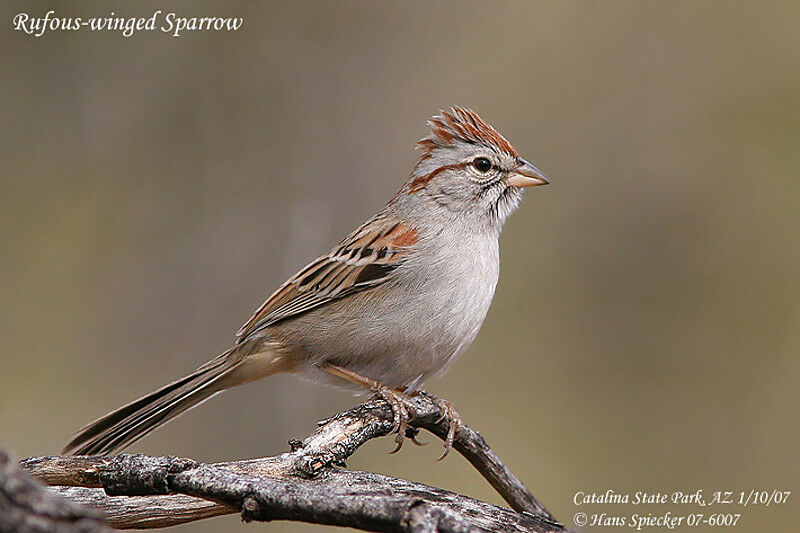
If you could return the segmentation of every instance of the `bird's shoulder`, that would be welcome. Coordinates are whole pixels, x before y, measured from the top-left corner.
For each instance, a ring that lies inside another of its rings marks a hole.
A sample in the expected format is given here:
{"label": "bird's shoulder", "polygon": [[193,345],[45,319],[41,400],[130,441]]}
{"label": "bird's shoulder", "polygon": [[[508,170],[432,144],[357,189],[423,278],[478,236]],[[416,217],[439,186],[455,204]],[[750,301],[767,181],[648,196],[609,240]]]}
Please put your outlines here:
{"label": "bird's shoulder", "polygon": [[317,258],[292,276],[263,303],[237,333],[237,343],[241,343],[268,326],[306,312],[351,294],[375,287],[391,279],[392,273],[402,264],[404,259],[412,255],[420,238],[420,229],[414,224],[388,212],[382,212],[369,220],[345,238],[327,254]]}

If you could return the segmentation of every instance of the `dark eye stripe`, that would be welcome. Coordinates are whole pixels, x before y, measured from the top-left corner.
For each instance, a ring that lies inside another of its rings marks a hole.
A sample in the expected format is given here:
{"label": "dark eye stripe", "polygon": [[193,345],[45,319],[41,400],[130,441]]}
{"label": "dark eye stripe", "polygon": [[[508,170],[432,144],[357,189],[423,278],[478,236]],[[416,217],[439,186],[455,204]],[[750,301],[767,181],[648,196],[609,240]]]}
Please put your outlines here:
{"label": "dark eye stripe", "polygon": [[430,181],[438,174],[445,171],[461,169],[465,168],[471,164],[470,162],[464,162],[455,164],[445,165],[434,170],[428,174],[416,178],[409,184],[409,192],[415,193],[425,188]]}

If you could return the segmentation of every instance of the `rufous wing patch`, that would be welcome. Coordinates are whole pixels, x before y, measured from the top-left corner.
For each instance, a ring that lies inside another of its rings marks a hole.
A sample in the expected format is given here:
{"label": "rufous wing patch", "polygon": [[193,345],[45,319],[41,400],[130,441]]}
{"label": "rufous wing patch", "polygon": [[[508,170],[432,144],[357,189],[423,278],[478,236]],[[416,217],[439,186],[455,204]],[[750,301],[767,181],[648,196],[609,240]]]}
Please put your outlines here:
{"label": "rufous wing patch", "polygon": [[406,248],[412,246],[418,242],[418,234],[416,230],[403,222],[395,226],[391,232],[386,235],[386,246],[390,248]]}
{"label": "rufous wing patch", "polygon": [[237,333],[237,343],[241,343],[256,332],[280,321],[303,313],[349,294],[377,286],[387,280],[405,255],[410,254],[419,237],[416,229],[405,223],[386,224],[383,219],[376,217],[353,233],[328,255],[316,259],[293,276],[267,299]]}

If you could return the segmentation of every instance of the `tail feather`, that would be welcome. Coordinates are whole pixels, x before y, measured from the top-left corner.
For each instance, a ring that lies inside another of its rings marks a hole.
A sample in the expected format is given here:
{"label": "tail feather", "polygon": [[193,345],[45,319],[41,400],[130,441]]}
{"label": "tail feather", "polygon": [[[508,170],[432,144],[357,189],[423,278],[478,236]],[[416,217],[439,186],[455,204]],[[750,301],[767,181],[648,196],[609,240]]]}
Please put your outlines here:
{"label": "tail feather", "polygon": [[219,381],[237,365],[229,363],[226,352],[194,372],[104,416],[80,430],[61,452],[80,455],[106,454],[136,441],[158,427],[225,388]]}
{"label": "tail feather", "polygon": [[104,434],[98,437],[93,444],[96,450],[86,453],[108,453],[132,443],[168,421],[193,407],[198,405],[220,390],[209,386],[220,376],[212,376],[211,378],[196,383],[192,381],[179,389],[156,400],[153,404],[138,412],[111,428]]}

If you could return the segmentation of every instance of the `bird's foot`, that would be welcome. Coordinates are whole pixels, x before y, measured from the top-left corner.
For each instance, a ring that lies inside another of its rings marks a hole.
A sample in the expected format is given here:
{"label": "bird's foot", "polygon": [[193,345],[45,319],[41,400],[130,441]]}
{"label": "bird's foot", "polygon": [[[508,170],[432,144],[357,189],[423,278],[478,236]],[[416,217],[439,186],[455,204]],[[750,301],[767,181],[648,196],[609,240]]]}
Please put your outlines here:
{"label": "bird's foot", "polygon": [[439,398],[434,398],[434,401],[440,410],[441,415],[435,423],[437,424],[445,420],[448,422],[449,428],[444,443],[444,451],[438,460],[441,461],[447,456],[452,449],[455,438],[463,425],[462,419],[450,401]]}
{"label": "bird's foot", "polygon": [[[416,410],[404,393],[398,390],[392,389],[384,385],[376,383],[370,388],[375,396],[383,400],[391,407],[393,415],[393,424],[389,434],[396,432],[395,442],[398,443],[396,447],[391,453],[396,453],[401,449],[409,429],[408,421],[416,417]],[[409,439],[417,445],[421,445],[425,444],[416,440],[415,436],[412,431]]]}
{"label": "bird's foot", "polygon": [[454,441],[463,424],[462,418],[449,400],[439,398],[432,394],[422,391],[414,391],[406,394],[410,397],[421,395],[428,397],[439,407],[440,413],[440,417],[433,423],[438,424],[445,420],[448,422],[448,430],[444,442],[444,451],[438,460],[441,461],[447,456],[452,449]]}
{"label": "bird's foot", "polygon": [[324,363],[319,367],[324,371],[358,385],[371,390],[377,398],[384,400],[391,408],[393,415],[393,424],[389,433],[398,432],[395,440],[397,447],[391,453],[395,453],[400,450],[406,436],[415,444],[421,446],[425,444],[416,440],[418,429],[409,426],[408,421],[416,417],[416,410],[410,400],[409,395],[405,394],[405,388],[397,389],[392,389],[370,378],[366,377],[347,369],[331,363]]}

